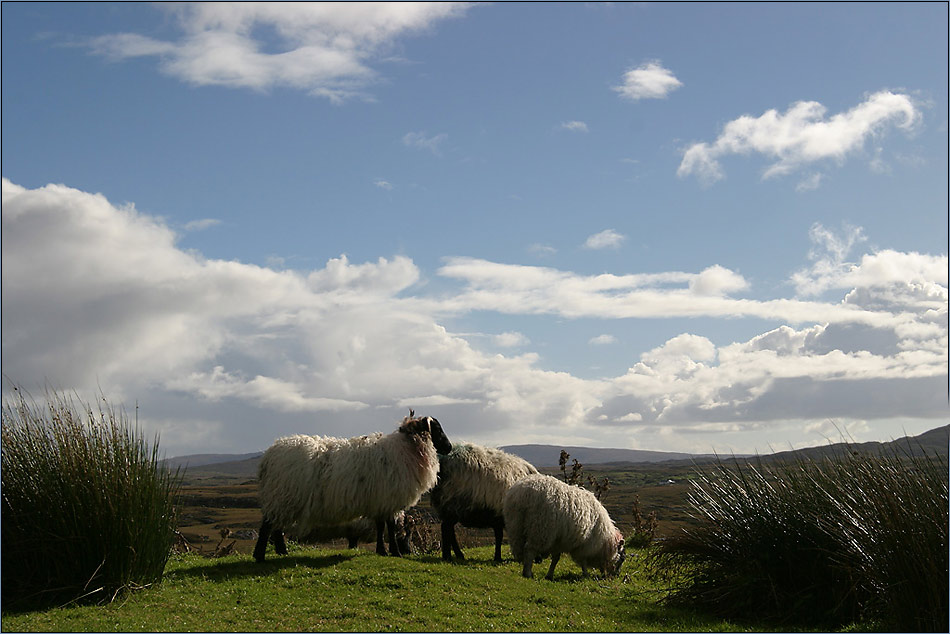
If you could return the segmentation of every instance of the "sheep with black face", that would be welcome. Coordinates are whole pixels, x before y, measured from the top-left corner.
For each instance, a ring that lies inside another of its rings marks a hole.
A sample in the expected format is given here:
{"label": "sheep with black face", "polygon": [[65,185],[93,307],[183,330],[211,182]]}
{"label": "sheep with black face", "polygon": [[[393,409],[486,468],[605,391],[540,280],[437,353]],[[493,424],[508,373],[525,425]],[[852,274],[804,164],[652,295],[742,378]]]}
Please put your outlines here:
{"label": "sheep with black face", "polygon": [[441,520],[442,559],[451,562],[453,550],[458,559],[465,559],[455,533],[455,524],[478,528],[493,528],[495,539],[494,561],[502,562],[501,549],[504,528],[503,507],[504,497],[510,486],[526,476],[537,473],[535,467],[523,459],[500,450],[467,443],[456,443],[448,454],[440,455],[440,470],[437,484],[430,494],[432,503]]}
{"label": "sheep with black face", "polygon": [[267,542],[272,536],[277,554],[286,554],[283,532],[302,535],[321,525],[338,524],[365,517],[375,520],[377,531],[377,554],[387,554],[383,539],[383,526],[388,526],[390,553],[401,555],[395,536],[394,518],[397,513],[417,503],[423,494],[435,485],[439,468],[438,453],[449,453],[452,447],[439,422],[433,417],[415,417],[411,411],[396,431],[386,435],[379,433],[345,439],[331,437],[296,435],[279,439],[264,453],[259,468],[259,495],[263,519],[253,557],[259,562],[264,561]]}

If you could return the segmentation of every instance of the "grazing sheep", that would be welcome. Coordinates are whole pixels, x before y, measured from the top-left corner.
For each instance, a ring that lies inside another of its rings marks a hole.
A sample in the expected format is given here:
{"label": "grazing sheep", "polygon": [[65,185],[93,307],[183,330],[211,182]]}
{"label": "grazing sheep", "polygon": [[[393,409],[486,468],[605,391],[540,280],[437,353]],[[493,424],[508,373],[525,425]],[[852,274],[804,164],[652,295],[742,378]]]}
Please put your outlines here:
{"label": "grazing sheep", "polygon": [[504,517],[513,558],[523,563],[523,576],[532,578],[532,565],[537,557],[552,556],[552,561],[546,579],[553,580],[554,570],[562,553],[568,553],[586,575],[588,567],[599,569],[605,575],[617,573],[625,557],[623,539],[606,510],[590,491],[565,483],[554,477],[539,474],[526,477],[512,486],[504,498]]}
{"label": "grazing sheep", "polygon": [[[309,531],[302,535],[295,534],[292,529],[288,529],[288,536],[292,536],[296,541],[304,543],[320,543],[342,538],[347,540],[348,548],[352,549],[357,547],[359,543],[373,543],[377,538],[376,521],[364,516],[352,521],[339,524],[313,526]],[[405,511],[399,511],[394,518],[397,535],[397,541],[400,553],[407,555],[410,551],[410,546],[406,530]]]}
{"label": "grazing sheep", "polygon": [[431,491],[431,503],[442,521],[441,526],[442,559],[451,562],[453,549],[458,559],[465,559],[456,537],[455,526],[458,522],[465,526],[479,528],[493,528],[495,537],[495,562],[502,562],[501,547],[504,527],[503,502],[505,494],[513,483],[537,471],[531,464],[520,458],[497,449],[463,443],[454,445],[450,453],[439,456],[440,468],[437,486]]}
{"label": "grazing sheep", "polygon": [[347,439],[329,437],[298,435],[278,439],[263,455],[259,468],[260,497],[263,520],[254,553],[257,562],[264,561],[267,541],[272,532],[277,554],[286,554],[283,531],[306,535],[312,527],[347,522],[362,516],[375,520],[377,529],[377,553],[384,555],[383,526],[389,527],[390,552],[398,556],[400,552],[395,536],[394,517],[396,513],[417,503],[422,495],[435,485],[439,466],[437,453],[449,453],[451,446],[438,421],[431,417],[414,417],[411,411],[395,432],[385,435],[379,433]]}

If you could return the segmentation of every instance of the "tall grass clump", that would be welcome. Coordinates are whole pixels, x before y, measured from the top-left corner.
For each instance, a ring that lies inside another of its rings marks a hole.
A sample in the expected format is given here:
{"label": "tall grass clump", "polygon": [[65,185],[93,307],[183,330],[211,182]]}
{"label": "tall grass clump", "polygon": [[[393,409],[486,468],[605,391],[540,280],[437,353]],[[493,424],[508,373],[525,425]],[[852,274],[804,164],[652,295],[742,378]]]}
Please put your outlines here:
{"label": "tall grass clump", "polygon": [[160,579],[169,555],[176,525],[175,504],[180,485],[179,473],[170,473],[159,460],[157,436],[150,448],[125,413],[101,398],[95,410],[88,403],[47,390],[47,403],[41,406],[15,386],[2,406],[2,567],[2,597],[4,608],[40,606],[76,600],[110,601],[123,591],[153,584]]}
{"label": "tall grass clump", "polygon": [[701,523],[663,542],[652,556],[652,570],[672,581],[670,600],[699,606],[725,617],[743,617],[801,624],[841,625],[860,622],[898,631],[946,631],[948,621],[948,476],[946,459],[893,446],[879,454],[858,453],[849,447],[827,458],[719,462],[708,470],[701,469],[687,500]]}

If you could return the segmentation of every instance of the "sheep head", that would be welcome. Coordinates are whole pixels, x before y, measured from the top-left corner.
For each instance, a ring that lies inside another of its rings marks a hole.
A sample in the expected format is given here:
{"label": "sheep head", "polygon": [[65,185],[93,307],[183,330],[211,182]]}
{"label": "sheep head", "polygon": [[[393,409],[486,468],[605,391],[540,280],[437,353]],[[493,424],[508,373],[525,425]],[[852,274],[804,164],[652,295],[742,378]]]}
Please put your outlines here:
{"label": "sheep head", "polygon": [[620,569],[626,557],[624,545],[625,541],[620,532],[616,531],[615,535],[616,543],[616,550],[608,563],[606,573],[610,575],[614,575],[619,574]]}
{"label": "sheep head", "polygon": [[[418,418],[410,416],[405,418],[400,426],[399,431],[411,435],[419,435],[428,434],[438,454],[447,454],[451,451],[452,447],[451,443],[445,434],[438,420],[432,417],[424,416]],[[411,414],[415,413],[410,409]]]}

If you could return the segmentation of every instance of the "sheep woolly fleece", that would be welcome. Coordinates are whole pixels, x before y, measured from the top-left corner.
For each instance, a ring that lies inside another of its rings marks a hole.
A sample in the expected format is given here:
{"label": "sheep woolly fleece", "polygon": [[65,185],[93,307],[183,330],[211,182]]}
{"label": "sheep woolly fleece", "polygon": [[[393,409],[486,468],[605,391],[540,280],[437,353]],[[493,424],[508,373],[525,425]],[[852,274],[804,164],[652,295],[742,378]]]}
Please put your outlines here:
{"label": "sheep woolly fleece", "polygon": [[438,508],[450,509],[460,516],[464,516],[467,511],[478,509],[490,509],[502,515],[504,497],[511,485],[528,475],[538,473],[534,466],[521,458],[493,448],[489,448],[467,443],[456,443],[449,454],[440,457],[440,481],[433,493],[433,503]]}
{"label": "sheep woolly fleece", "polygon": [[529,563],[536,557],[557,556],[566,552],[586,572],[586,568],[595,568],[605,574],[614,573],[622,560],[618,550],[622,537],[605,508],[590,491],[564,483],[554,477],[538,474],[523,479],[510,488],[504,500],[504,517],[513,558],[525,564],[526,571],[530,570]]}
{"label": "sheep woolly fleece", "polygon": [[294,533],[305,533],[311,526],[343,523],[363,516],[375,519],[391,519],[396,513],[417,503],[423,494],[435,485],[439,466],[438,456],[432,442],[415,442],[399,430],[387,435],[380,433],[346,439],[319,436],[295,435],[279,439],[264,453],[259,470],[261,511],[276,526]]}

